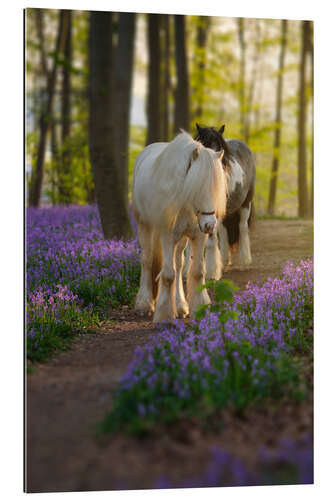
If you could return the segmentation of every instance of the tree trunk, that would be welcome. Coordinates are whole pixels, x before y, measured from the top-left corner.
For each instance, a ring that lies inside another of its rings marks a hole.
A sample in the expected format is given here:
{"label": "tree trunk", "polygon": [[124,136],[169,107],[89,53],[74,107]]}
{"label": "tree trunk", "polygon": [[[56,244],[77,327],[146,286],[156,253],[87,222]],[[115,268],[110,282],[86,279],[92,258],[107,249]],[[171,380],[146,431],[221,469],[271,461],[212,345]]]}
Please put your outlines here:
{"label": "tree trunk", "polygon": [[148,14],[148,47],[149,57],[148,80],[148,98],[147,109],[148,121],[146,145],[159,141],[161,138],[161,114],[160,91],[161,50],[160,43],[160,14]]}
{"label": "tree trunk", "polygon": [[240,46],[240,66],[239,71],[240,69],[239,80],[239,93],[240,115],[240,129],[241,137],[245,140],[245,126],[246,128],[245,121],[246,111],[245,88],[245,51],[244,28],[244,19],[239,17],[237,21],[238,23],[238,34]]}
{"label": "tree trunk", "polygon": [[196,48],[197,52],[196,61],[196,82],[195,89],[196,103],[196,107],[194,111],[195,118],[199,120],[203,113],[204,99],[205,91],[204,93],[205,79],[206,53],[206,47],[207,43],[210,24],[210,17],[203,16],[199,16],[197,29],[196,36]]}
{"label": "tree trunk", "polygon": [[170,84],[170,36],[169,15],[163,14],[165,15],[161,15],[161,25],[163,38],[162,49],[163,54],[161,60],[162,65],[161,70],[162,77],[161,86],[161,99],[160,97],[161,105],[161,140],[168,142],[169,140],[169,106]]}
{"label": "tree trunk", "polygon": [[59,19],[58,30],[55,48],[55,56],[52,68],[47,83],[47,89],[46,104],[42,106],[39,128],[40,128],[37,152],[36,168],[33,177],[30,200],[29,201],[32,206],[39,206],[41,197],[42,187],[44,172],[44,163],[47,139],[47,134],[49,129],[56,82],[58,61],[57,60],[58,55],[63,52],[65,40],[66,26],[64,12],[61,10],[59,14]]}
{"label": "tree trunk", "polygon": [[282,109],[283,81],[283,77],[285,57],[287,38],[287,20],[281,20],[281,45],[279,63],[279,67],[277,83],[276,108],[275,121],[274,141],[273,158],[270,181],[270,185],[268,205],[268,214],[272,215],[274,214],[276,198],[278,173],[280,154],[281,131]]}
{"label": "tree trunk", "polygon": [[121,184],[119,187],[124,198],[124,205],[128,211],[128,156],[129,140],[130,110],[132,81],[134,57],[135,23],[136,15],[132,13],[119,13],[118,43],[115,56],[113,94],[113,116],[117,161],[117,168],[119,168]]}
{"label": "tree trunk", "polygon": [[71,107],[70,103],[71,89],[71,75],[72,53],[72,13],[69,9],[63,12],[66,17],[66,39],[64,53],[64,63],[62,67],[62,84],[61,107],[61,141],[62,145],[61,164],[61,171],[59,181],[59,202],[67,204],[71,202],[71,188],[70,177],[71,157],[68,144],[71,130]]}
{"label": "tree trunk", "polygon": [[54,116],[52,116],[51,125],[50,124],[51,132],[51,145],[52,163],[51,182],[52,200],[52,204],[55,205],[58,200],[58,189],[59,183],[58,181],[59,177],[59,173],[57,169],[58,167],[58,144],[57,137],[56,124]]}
{"label": "tree trunk", "polygon": [[256,85],[257,81],[258,65],[260,53],[261,37],[260,23],[260,19],[256,19],[256,36],[254,58],[253,56],[251,77],[248,96],[247,99],[247,112],[245,117],[244,132],[244,139],[247,144],[250,140],[251,122],[251,118],[253,107],[253,103]]}
{"label": "tree trunk", "polygon": [[314,57],[313,34],[313,23],[311,23],[311,31],[308,51],[309,49],[311,64],[311,85],[312,107],[312,131],[311,146],[312,144],[311,153],[311,187],[310,206],[309,213],[312,218],[314,214],[314,125],[313,127],[314,121],[313,117],[314,113],[314,107],[313,109],[314,101]]}
{"label": "tree trunk", "polygon": [[90,157],[93,170],[96,197],[105,239],[125,237],[126,238],[131,235],[128,211],[121,188],[122,180],[117,164],[117,160],[113,122],[114,118],[112,92],[112,78],[113,52],[112,41],[113,27],[112,23],[113,17],[112,13],[106,12],[91,12],[90,17],[89,50],[90,65],[89,88],[90,111],[89,116],[89,135]]}
{"label": "tree trunk", "polygon": [[175,133],[179,133],[180,127],[188,132],[190,128],[189,107],[189,86],[188,69],[186,53],[186,35],[185,16],[181,15],[174,15],[175,25],[175,52],[176,66],[177,84],[175,92],[174,128]]}
{"label": "tree trunk", "polygon": [[45,49],[44,26],[44,14],[43,9],[38,8],[34,10],[35,14],[36,24],[36,28],[39,44],[40,63],[41,67],[41,72],[43,76],[47,79],[48,75],[48,71],[46,54]]}
{"label": "tree trunk", "polygon": [[309,44],[310,30],[310,21],[302,21],[302,39],[301,56],[299,74],[299,99],[298,122],[298,215],[305,218],[308,214],[309,203],[308,198],[307,176],[306,147],[306,122],[307,118],[306,101],[306,58]]}

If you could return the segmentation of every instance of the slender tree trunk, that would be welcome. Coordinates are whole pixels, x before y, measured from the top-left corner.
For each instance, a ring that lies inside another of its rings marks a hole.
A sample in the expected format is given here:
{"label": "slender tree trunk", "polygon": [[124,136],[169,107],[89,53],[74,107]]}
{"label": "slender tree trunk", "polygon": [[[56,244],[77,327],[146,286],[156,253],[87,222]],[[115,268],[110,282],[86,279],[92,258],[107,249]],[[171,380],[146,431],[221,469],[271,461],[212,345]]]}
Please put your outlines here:
{"label": "slender tree trunk", "polygon": [[148,14],[148,48],[149,56],[148,79],[148,99],[147,108],[148,122],[146,143],[147,145],[160,140],[161,136],[161,119],[160,86],[161,55],[160,36],[160,14]]}
{"label": "slender tree trunk", "polygon": [[45,49],[44,26],[44,14],[43,9],[38,8],[33,11],[35,12],[36,28],[39,44],[40,63],[41,67],[41,71],[43,75],[47,79],[48,75],[48,71],[46,54]]}
{"label": "slender tree trunk", "polygon": [[310,21],[302,21],[302,40],[301,57],[299,73],[299,100],[298,123],[298,215],[305,218],[308,214],[309,203],[308,196],[307,176],[306,145],[306,123],[307,119],[306,100],[306,57],[309,44],[310,30]]}
{"label": "slender tree trunk", "polygon": [[51,179],[52,201],[53,206],[58,200],[58,190],[59,182],[58,184],[59,173],[57,169],[58,165],[58,145],[56,129],[56,124],[54,116],[52,116],[51,127],[51,143],[52,165]]}
{"label": "slender tree trunk", "polygon": [[196,61],[196,73],[197,71],[196,80],[195,92],[196,98],[196,107],[194,113],[196,119],[200,119],[203,113],[204,99],[205,91],[204,93],[205,81],[206,53],[206,47],[208,38],[210,23],[210,17],[203,16],[199,16],[197,29],[196,36],[196,48],[197,52]]}
{"label": "slender tree trunk", "polygon": [[312,131],[311,146],[312,144],[311,153],[311,191],[310,204],[310,208],[309,213],[312,218],[314,214],[314,124],[314,116],[313,118],[314,112],[314,58],[313,25],[311,22],[311,34],[309,42],[309,48],[311,64],[311,85],[312,107]]}
{"label": "slender tree trunk", "polygon": [[163,55],[161,59],[162,67],[161,66],[162,71],[161,92],[161,140],[168,142],[169,140],[169,106],[170,84],[170,36],[169,15],[163,14],[165,15],[161,15],[161,23],[163,39],[162,49]]}
{"label": "slender tree trunk", "polygon": [[60,11],[59,16],[59,21],[55,52],[56,55],[53,64],[53,66],[48,79],[46,103],[43,107],[41,112],[39,128],[40,128],[37,152],[36,168],[34,173],[31,192],[30,203],[33,206],[39,206],[41,197],[44,172],[44,163],[47,140],[47,135],[49,128],[56,83],[57,71],[57,56],[63,52],[65,39],[66,28],[64,11]]}
{"label": "slender tree trunk", "polygon": [[[117,164],[120,174],[121,185],[119,187],[124,198],[124,205],[128,211],[128,164],[129,142],[130,111],[134,53],[135,25],[136,15],[132,13],[119,13],[118,43],[115,57],[114,74],[113,116],[117,159]],[[125,232],[130,232],[130,226]]]}
{"label": "slender tree trunk", "polygon": [[71,129],[71,107],[70,103],[71,93],[71,75],[72,53],[72,13],[69,9],[63,12],[66,17],[66,39],[64,51],[64,63],[62,67],[62,84],[61,107],[61,141],[62,145],[61,164],[61,174],[59,180],[59,192],[60,202],[69,204],[71,201],[71,189],[70,178],[71,156],[68,145]]}
{"label": "slender tree trunk", "polygon": [[258,18],[256,21],[256,33],[255,50],[253,59],[252,64],[252,70],[249,91],[247,99],[247,113],[245,118],[244,131],[244,139],[247,144],[250,138],[251,124],[251,118],[255,91],[257,80],[258,65],[260,53],[261,37],[260,25],[260,21]]}
{"label": "slender tree trunk", "polygon": [[282,111],[283,80],[284,65],[287,39],[287,20],[281,20],[281,45],[279,63],[279,69],[277,83],[276,108],[275,121],[274,141],[273,158],[270,181],[270,185],[268,205],[268,212],[271,216],[274,214],[276,198],[278,172],[280,156],[281,129]]}
{"label": "slender tree trunk", "polygon": [[91,12],[90,17],[89,50],[90,67],[89,86],[90,111],[89,116],[89,135],[90,157],[94,176],[95,190],[104,236],[107,240],[116,237],[130,237],[128,210],[121,187],[122,183],[122,177],[117,166],[117,157],[115,145],[115,135],[113,125],[114,115],[113,110],[112,85],[113,51],[112,43],[113,27],[112,23],[113,17],[112,13],[104,12]]}
{"label": "slender tree trunk", "polygon": [[238,34],[240,46],[240,66],[239,71],[240,69],[239,80],[239,93],[240,115],[240,130],[242,138],[245,139],[245,122],[246,110],[245,87],[245,70],[246,72],[245,63],[245,52],[244,27],[244,19],[239,17],[237,21],[238,25]]}
{"label": "slender tree trunk", "polygon": [[185,16],[181,15],[174,15],[175,25],[175,54],[176,64],[177,84],[175,92],[174,128],[175,133],[178,133],[180,128],[184,128],[188,132],[190,127],[189,106],[189,84],[188,69],[186,53],[186,28],[185,24],[186,20]]}

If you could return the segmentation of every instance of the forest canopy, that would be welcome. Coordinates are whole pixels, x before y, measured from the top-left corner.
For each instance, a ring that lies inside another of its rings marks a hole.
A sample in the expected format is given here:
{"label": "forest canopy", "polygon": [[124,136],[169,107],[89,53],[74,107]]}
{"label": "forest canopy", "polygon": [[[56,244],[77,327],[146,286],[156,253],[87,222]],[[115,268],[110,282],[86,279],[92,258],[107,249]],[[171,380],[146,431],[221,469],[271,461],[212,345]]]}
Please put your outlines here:
{"label": "forest canopy", "polygon": [[[151,14],[135,14],[42,9],[26,9],[26,162],[27,200],[30,205],[98,203],[105,237],[129,235],[128,215],[133,167],[137,155],[146,144],[157,141],[170,141],[182,127],[195,136],[196,124],[219,127],[225,123],[225,138],[238,138],[247,142],[255,155],[257,171],[255,199],[256,211],[258,215],[307,217],[313,215],[313,22],[302,21]],[[103,217],[103,212],[115,211],[118,207],[123,230]],[[104,202],[107,191],[112,194],[113,205]]]}

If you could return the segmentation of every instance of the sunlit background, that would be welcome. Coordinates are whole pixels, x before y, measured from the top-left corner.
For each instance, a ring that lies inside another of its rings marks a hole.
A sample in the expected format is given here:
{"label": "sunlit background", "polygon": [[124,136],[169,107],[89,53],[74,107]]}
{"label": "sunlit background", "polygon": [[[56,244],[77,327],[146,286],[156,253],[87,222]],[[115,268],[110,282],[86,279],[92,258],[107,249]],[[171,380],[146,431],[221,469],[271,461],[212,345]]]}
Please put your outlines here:
{"label": "sunlit background", "polygon": [[[281,20],[186,16],[186,54],[189,78],[190,133],[195,134],[195,124],[219,127],[225,122],[225,138],[240,138],[247,142],[255,154],[257,169],[255,202],[257,214],[264,215],[268,213],[281,216],[312,215],[313,163],[312,146],[313,124],[312,114],[313,60],[312,22],[309,22],[308,39],[304,42],[304,21],[290,21],[285,22],[285,42],[283,66],[281,68],[281,53],[283,42],[283,24]],[[41,204],[76,203],[81,204],[95,202],[93,177],[89,158],[88,121],[89,106],[88,93],[89,64],[88,57],[89,12],[71,11],[71,49],[69,62],[59,56],[54,99],[47,138]],[[59,10],[28,9],[26,15],[26,157],[27,195],[28,201],[35,165],[38,145],[41,108],[47,97],[47,78],[56,56],[54,50],[57,31]],[[135,54],[130,112],[129,171],[129,198],[133,166],[136,156],[146,144],[147,132],[148,52],[147,32],[148,15],[136,14]],[[167,60],[163,17],[168,19],[168,88],[162,99],[168,103],[168,140],[176,134],[173,124],[174,110],[174,94],[177,83],[175,61],[174,16],[161,15],[161,61]],[[300,161],[306,164],[301,174],[305,179],[308,213],[300,213],[298,200],[301,139],[299,129],[300,89],[303,83],[305,91],[305,154]],[[69,93],[70,111],[66,134],[63,129],[63,70],[69,67],[70,87]],[[272,166],[274,155],[279,158],[276,195],[273,209],[269,210],[268,203]],[[62,158],[70,150],[70,170],[62,173]],[[69,195],[64,199],[58,186],[67,184]],[[275,147],[275,131],[280,128],[281,134],[280,145]],[[280,104],[277,95],[279,76],[282,88]],[[161,87],[163,83],[164,66],[161,70]],[[302,57],[305,62],[302,74]]]}

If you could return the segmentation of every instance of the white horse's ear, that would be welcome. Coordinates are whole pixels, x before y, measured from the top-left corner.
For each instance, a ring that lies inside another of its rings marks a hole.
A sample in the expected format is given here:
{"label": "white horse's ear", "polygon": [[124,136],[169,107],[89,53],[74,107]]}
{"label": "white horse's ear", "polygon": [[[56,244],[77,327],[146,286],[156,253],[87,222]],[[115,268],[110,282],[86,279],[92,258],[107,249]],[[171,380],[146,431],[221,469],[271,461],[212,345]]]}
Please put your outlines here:
{"label": "white horse's ear", "polygon": [[224,150],[222,150],[216,153],[218,159],[221,160],[222,160],[222,159],[224,155]]}
{"label": "white horse's ear", "polygon": [[188,166],[186,170],[186,174],[188,173],[189,169],[190,169],[193,162],[196,161],[199,155],[199,146],[193,150],[193,151],[190,158]]}
{"label": "white horse's ear", "polygon": [[191,160],[194,161],[198,158],[199,154],[199,147],[197,147],[197,149],[196,147],[192,153],[192,157]]}

